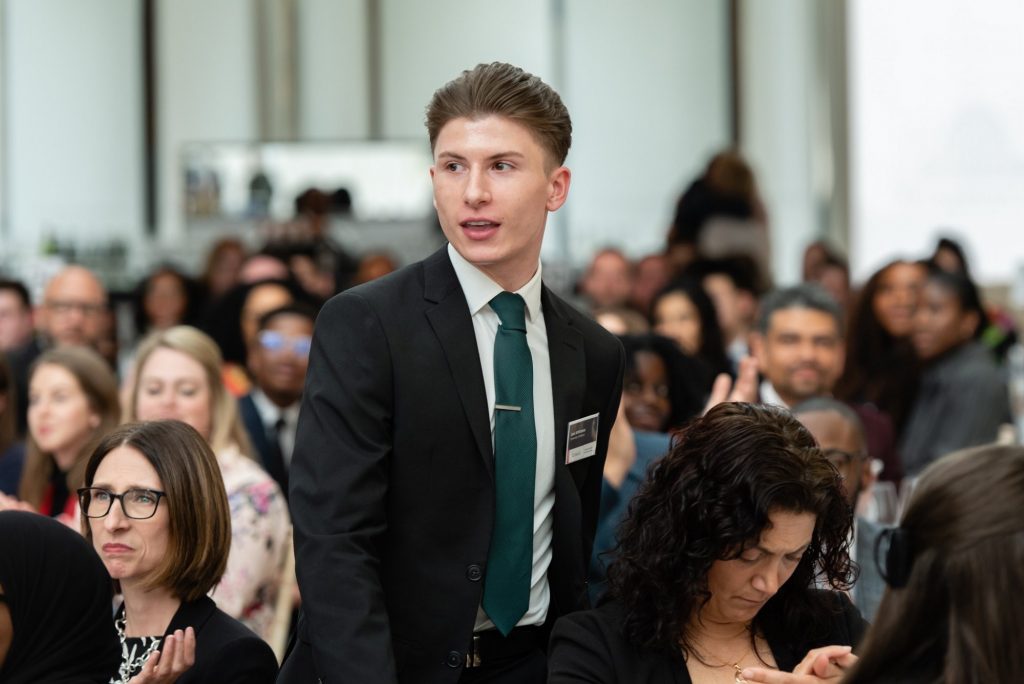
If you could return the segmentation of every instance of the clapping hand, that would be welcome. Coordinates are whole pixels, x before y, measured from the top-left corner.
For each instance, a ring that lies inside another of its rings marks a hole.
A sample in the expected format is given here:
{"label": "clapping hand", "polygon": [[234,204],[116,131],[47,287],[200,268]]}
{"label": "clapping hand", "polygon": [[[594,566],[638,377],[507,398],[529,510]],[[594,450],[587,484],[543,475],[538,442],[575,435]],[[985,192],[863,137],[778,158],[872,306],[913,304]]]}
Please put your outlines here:
{"label": "clapping hand", "polygon": [[172,684],[195,663],[196,634],[191,626],[183,630],[178,630],[166,637],[161,649],[153,653],[147,660],[141,672],[130,680],[128,684]]}
{"label": "clapping hand", "polygon": [[756,359],[748,355],[740,361],[735,382],[733,382],[728,374],[722,372],[715,380],[709,398],[704,409],[705,414],[717,404],[725,402],[735,402],[756,403],[758,398],[758,371]]}

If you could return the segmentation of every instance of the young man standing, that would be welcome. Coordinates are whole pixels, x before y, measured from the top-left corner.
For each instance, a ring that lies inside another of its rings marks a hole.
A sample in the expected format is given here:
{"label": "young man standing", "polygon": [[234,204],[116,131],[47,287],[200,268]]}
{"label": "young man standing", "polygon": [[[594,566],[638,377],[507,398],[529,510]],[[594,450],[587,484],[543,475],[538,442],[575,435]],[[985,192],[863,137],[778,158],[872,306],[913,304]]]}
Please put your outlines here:
{"label": "young man standing", "polygon": [[571,121],[558,95],[539,79],[511,65],[496,63],[470,69],[435,93],[426,114],[433,155],[434,204],[449,245],[423,261],[333,298],[317,321],[291,473],[291,499],[303,612],[295,647],[286,660],[279,682],[446,683],[464,682],[544,682],[546,629],[557,617],[584,606],[585,574],[594,532],[608,435],[619,403],[624,359],[620,343],[546,289],[542,281],[539,255],[548,213],[562,206],[568,194],[571,173],[563,165],[571,140]]}

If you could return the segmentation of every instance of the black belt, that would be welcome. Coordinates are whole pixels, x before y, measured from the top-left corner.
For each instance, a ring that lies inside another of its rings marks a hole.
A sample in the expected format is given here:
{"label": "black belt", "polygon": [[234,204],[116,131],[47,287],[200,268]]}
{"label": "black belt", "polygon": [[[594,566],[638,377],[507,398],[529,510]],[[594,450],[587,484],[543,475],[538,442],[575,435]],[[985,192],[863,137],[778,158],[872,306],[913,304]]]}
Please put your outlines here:
{"label": "black belt", "polygon": [[506,637],[496,630],[485,630],[474,634],[469,648],[466,654],[465,667],[470,668],[480,667],[495,661],[518,657],[537,650],[543,650],[543,640],[540,626],[526,626],[514,628]]}

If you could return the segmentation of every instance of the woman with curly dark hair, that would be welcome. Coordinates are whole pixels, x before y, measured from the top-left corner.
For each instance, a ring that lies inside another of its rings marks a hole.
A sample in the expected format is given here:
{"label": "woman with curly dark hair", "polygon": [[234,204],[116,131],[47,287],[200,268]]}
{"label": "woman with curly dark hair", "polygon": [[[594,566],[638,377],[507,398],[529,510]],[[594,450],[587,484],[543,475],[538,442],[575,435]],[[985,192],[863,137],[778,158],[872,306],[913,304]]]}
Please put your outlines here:
{"label": "woman with curly dark hair", "polygon": [[848,551],[853,514],[843,495],[841,478],[816,445],[810,433],[784,409],[761,405],[727,403],[718,405],[681,432],[670,454],[656,464],[620,530],[617,556],[609,570],[610,592],[597,609],[566,616],[556,624],[551,640],[549,684],[576,682],[637,684],[743,682],[751,667],[834,675],[855,661],[849,649],[859,641],[866,624],[844,593],[813,588],[817,585],[841,591],[850,587],[854,574]]}

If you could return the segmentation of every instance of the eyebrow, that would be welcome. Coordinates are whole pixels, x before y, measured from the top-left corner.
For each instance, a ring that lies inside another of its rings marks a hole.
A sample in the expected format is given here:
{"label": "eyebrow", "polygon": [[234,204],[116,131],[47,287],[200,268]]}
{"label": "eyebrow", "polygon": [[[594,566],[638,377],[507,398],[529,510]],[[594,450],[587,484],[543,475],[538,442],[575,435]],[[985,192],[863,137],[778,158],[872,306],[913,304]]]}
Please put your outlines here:
{"label": "eyebrow", "polygon": [[[520,152],[512,151],[507,151],[494,154],[486,158],[488,161],[492,161],[505,158],[523,158],[526,156]],[[445,158],[464,161],[468,158],[455,152],[447,151],[438,152],[438,159]]]}
{"label": "eyebrow", "polygon": [[[158,487],[138,484],[129,484],[123,491],[129,491],[135,489],[140,489],[144,490],[157,491]],[[108,483],[98,483],[94,482],[89,488],[104,489],[113,492],[113,487]]]}

